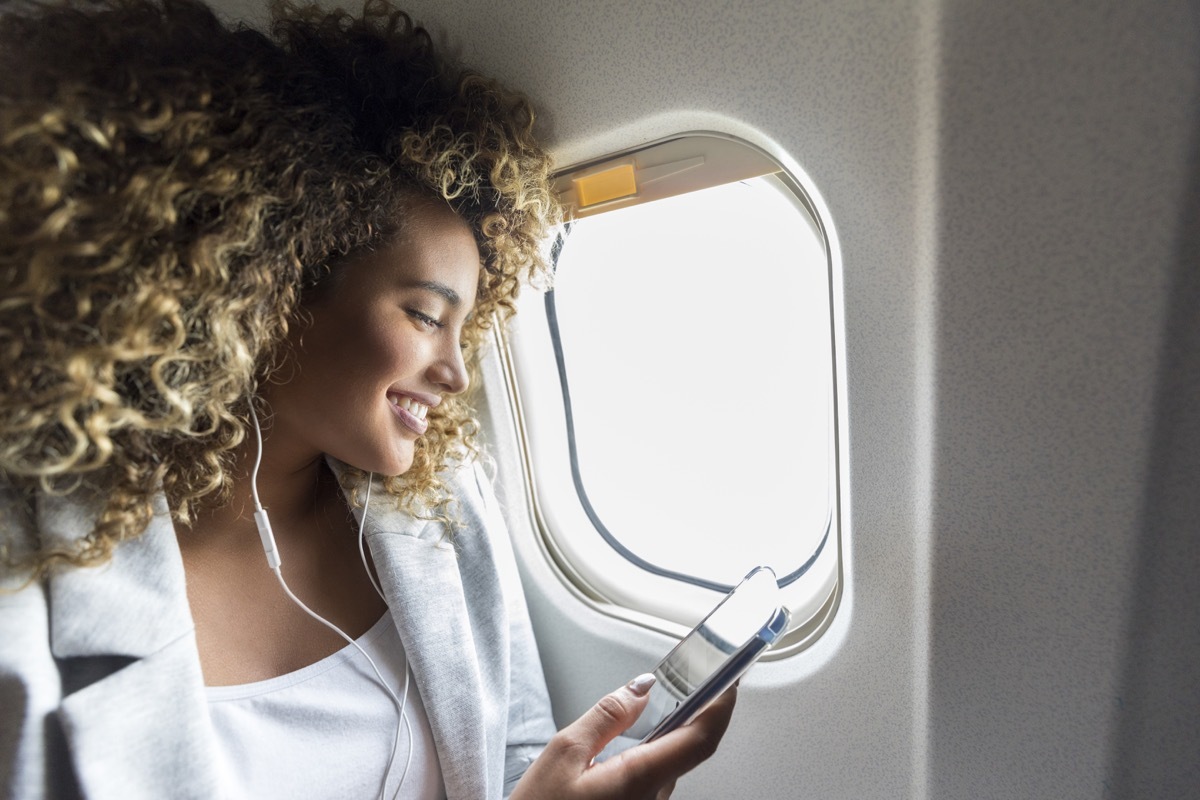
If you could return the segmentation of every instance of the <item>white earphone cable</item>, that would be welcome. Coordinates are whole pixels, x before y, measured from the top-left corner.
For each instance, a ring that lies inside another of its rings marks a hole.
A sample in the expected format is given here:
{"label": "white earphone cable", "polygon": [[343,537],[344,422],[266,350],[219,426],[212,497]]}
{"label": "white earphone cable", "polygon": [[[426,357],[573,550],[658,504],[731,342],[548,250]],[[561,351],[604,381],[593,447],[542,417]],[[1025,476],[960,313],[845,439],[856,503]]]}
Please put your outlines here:
{"label": "white earphone cable", "polygon": [[[410,673],[407,656],[405,655],[405,677],[401,698],[397,695],[387,683],[373,660],[359,644],[338,627],[312,610],[296,596],[288,586],[281,573],[281,561],[267,514],[261,503],[257,487],[257,479],[263,452],[263,442],[261,429],[252,398],[250,405],[250,411],[255,431],[257,450],[251,476],[251,490],[255,509],[254,516],[269,566],[286,594],[295,604],[309,616],[334,632],[361,653],[372,669],[380,685],[389,696],[396,708],[398,716],[396,731],[388,764],[379,792],[381,800],[385,797],[387,784],[394,766],[402,730],[408,728],[408,751],[403,770],[393,798],[398,797],[407,775],[413,753],[413,740],[412,727],[406,711],[406,705],[410,682]],[[364,546],[364,530],[373,476],[371,472],[369,479],[358,531],[358,546],[363,565],[374,588],[386,605],[386,598],[368,566]]]}
{"label": "white earphone cable", "polygon": [[[405,674],[403,690],[400,697],[401,717],[401,723],[408,731],[408,747],[404,769],[393,797],[398,797],[409,769],[413,755],[414,741],[411,722],[407,714],[407,699],[410,683],[410,671],[406,654],[405,656]],[[367,561],[364,543],[365,524],[373,482],[373,473],[369,473],[367,487],[358,532],[358,550],[366,573],[378,595],[386,604],[387,600]]]}

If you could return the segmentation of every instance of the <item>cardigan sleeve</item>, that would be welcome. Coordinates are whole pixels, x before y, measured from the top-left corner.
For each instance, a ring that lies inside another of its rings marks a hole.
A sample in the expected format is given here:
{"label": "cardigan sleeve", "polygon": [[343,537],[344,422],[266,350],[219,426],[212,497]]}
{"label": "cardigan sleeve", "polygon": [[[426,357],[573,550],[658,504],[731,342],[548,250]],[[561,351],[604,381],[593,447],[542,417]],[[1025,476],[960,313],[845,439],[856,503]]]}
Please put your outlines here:
{"label": "cardigan sleeve", "polygon": [[556,731],[544,675],[513,551],[509,532],[490,481],[478,462],[474,467],[476,485],[482,497],[488,537],[491,542],[507,610],[510,648],[510,699],[503,790],[506,798]]}
{"label": "cardigan sleeve", "polygon": [[57,711],[62,699],[59,673],[48,644],[48,612],[44,587],[34,583],[14,593],[0,591],[0,707],[5,711],[0,716],[0,797],[9,798],[55,797],[74,796],[73,781]]}
{"label": "cardigan sleeve", "polygon": [[[27,583],[24,575],[5,572],[0,579],[0,709],[0,798],[65,797],[77,795],[56,710],[62,701],[62,688],[58,668],[50,649],[48,595],[44,583]],[[32,550],[36,541],[36,533],[19,506],[13,490],[0,483],[0,539],[10,555],[18,558]]]}

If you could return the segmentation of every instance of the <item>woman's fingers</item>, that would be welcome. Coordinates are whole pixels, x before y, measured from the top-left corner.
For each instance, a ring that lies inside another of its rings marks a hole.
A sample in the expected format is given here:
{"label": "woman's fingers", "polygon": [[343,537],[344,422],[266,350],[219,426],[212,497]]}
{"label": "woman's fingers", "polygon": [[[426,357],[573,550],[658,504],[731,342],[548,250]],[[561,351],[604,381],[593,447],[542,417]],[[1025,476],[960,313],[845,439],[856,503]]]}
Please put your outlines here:
{"label": "woman's fingers", "polygon": [[661,785],[674,780],[694,768],[714,753],[728,727],[736,699],[736,686],[727,691],[691,722],[651,742],[628,749],[598,767],[618,766],[635,780],[648,774]]}
{"label": "woman's fingers", "polygon": [[644,675],[606,696],[576,721],[553,737],[540,757],[534,762],[513,793],[512,800],[667,800],[677,779],[713,754],[727,728],[736,698],[736,689],[730,689],[692,722],[650,743],[636,745],[604,762],[593,765],[593,760],[606,744],[636,721],[644,708],[653,675]]}
{"label": "woman's fingers", "polygon": [[654,675],[646,674],[604,697],[585,714],[554,736],[520,781],[511,796],[511,800],[633,800],[646,796],[629,792],[630,787],[616,773],[608,782],[590,783],[587,778],[594,772],[593,760],[606,744],[635,722],[647,703],[647,694],[654,681]]}
{"label": "woman's fingers", "polygon": [[647,695],[656,678],[648,673],[637,677],[621,688],[603,697],[587,712],[573,723],[561,731],[556,738],[567,753],[588,766],[604,746],[636,721],[647,703]]}

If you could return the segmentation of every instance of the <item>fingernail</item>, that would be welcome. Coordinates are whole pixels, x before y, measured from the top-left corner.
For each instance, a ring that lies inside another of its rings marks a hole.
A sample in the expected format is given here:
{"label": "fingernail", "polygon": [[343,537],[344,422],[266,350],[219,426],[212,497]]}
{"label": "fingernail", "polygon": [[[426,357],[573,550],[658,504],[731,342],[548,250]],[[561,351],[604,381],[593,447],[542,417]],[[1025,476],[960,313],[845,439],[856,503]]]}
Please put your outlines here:
{"label": "fingernail", "polygon": [[640,697],[645,695],[650,689],[656,681],[655,675],[651,673],[646,673],[636,677],[627,684],[627,688],[636,696]]}

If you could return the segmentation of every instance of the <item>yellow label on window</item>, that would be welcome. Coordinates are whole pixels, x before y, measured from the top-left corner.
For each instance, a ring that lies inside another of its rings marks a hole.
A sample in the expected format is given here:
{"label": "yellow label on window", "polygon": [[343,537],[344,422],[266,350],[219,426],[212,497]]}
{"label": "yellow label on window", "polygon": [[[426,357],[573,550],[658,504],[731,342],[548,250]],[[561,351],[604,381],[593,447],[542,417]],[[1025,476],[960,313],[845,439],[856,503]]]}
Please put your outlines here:
{"label": "yellow label on window", "polygon": [[597,173],[574,179],[580,208],[634,195],[638,192],[633,164],[624,164]]}

